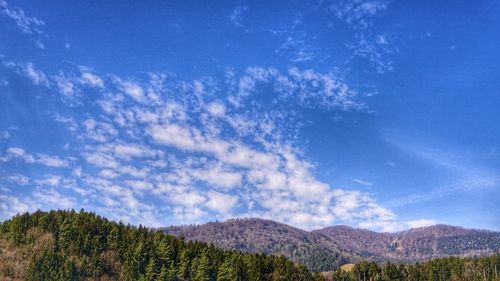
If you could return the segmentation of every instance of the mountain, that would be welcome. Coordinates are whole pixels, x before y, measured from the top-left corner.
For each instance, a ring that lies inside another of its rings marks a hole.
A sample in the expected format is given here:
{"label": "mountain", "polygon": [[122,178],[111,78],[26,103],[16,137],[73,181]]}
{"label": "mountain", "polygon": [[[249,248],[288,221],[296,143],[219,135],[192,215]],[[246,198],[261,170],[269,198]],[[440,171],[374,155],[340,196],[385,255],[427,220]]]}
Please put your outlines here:
{"label": "mountain", "polygon": [[467,256],[492,254],[500,251],[500,232],[462,228],[446,225],[437,225],[393,233],[382,233],[345,226],[334,226],[312,231],[306,231],[284,224],[268,220],[251,218],[247,219],[233,219],[223,222],[212,222],[201,225],[173,226],[161,229],[164,233],[192,240],[201,241],[213,244],[224,249],[234,249],[249,252],[284,255],[294,261],[305,264],[312,271],[330,271],[347,262],[356,262],[362,259],[369,259],[377,261],[399,261],[412,262],[453,255]]}
{"label": "mountain", "polygon": [[361,229],[357,229],[346,226],[335,226],[313,231],[313,233],[320,234],[342,245],[344,250],[346,250],[358,253],[364,257],[372,257],[376,259],[404,261],[418,261],[453,255],[465,256],[494,254],[500,250],[500,232],[495,232],[486,230],[468,229],[447,225],[440,224],[427,227],[417,228],[395,233],[379,233]]}
{"label": "mountain", "polygon": [[303,263],[312,271],[323,271],[334,270],[339,266],[349,261],[356,260],[360,260],[361,256],[353,252],[343,250],[341,246],[334,241],[319,233],[310,232],[270,220],[254,218],[249,218],[245,219],[233,219],[223,222],[212,222],[202,225],[173,226],[161,229],[164,233],[192,240],[201,241],[212,244],[223,249],[234,249],[247,252],[268,254],[283,255],[296,262]]}

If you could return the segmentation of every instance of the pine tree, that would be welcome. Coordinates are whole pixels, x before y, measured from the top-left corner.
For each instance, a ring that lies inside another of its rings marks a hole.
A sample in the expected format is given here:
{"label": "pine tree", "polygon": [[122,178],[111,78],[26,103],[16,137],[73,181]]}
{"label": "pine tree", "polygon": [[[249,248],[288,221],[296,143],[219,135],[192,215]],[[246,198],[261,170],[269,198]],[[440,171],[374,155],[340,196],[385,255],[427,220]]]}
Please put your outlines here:
{"label": "pine tree", "polygon": [[64,267],[62,271],[62,275],[60,279],[63,280],[78,280],[78,273],[75,265],[72,261],[66,260],[64,264]]}
{"label": "pine tree", "polygon": [[177,273],[177,269],[174,263],[171,263],[169,268],[168,271],[168,280],[172,281],[176,281],[179,280]]}
{"label": "pine tree", "polygon": [[147,281],[154,281],[156,280],[159,273],[158,270],[158,265],[155,257],[153,255],[150,259],[148,264],[146,268],[145,279]]}
{"label": "pine tree", "polygon": [[180,261],[179,264],[177,274],[180,280],[189,280],[190,278],[190,274],[191,260],[187,249],[184,249],[181,253]]}
{"label": "pine tree", "polygon": [[160,273],[158,274],[157,281],[170,281],[169,277],[169,273],[167,267],[163,264],[161,267]]}
{"label": "pine tree", "polygon": [[232,281],[237,280],[237,277],[235,272],[229,259],[226,259],[220,266],[218,269],[217,276],[217,281]]}
{"label": "pine tree", "polygon": [[213,280],[213,268],[209,260],[206,252],[202,252],[202,256],[196,259],[196,263],[192,263],[196,266],[196,268],[194,272],[193,281],[208,281]]}

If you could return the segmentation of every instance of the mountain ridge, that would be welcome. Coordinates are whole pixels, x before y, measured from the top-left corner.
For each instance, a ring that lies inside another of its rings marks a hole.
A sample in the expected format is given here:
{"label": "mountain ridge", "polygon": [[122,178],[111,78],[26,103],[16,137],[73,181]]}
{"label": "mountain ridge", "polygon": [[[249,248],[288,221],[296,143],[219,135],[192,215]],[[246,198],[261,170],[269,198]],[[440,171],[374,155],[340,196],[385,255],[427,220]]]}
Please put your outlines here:
{"label": "mountain ridge", "polygon": [[483,229],[470,229],[458,226],[443,224],[421,227],[395,232],[380,232],[352,227],[347,225],[337,225],[309,231],[267,219],[251,218],[237,218],[197,225],[188,225],[164,227],[160,229],[167,234],[184,237],[189,240],[195,240],[213,244],[221,248],[263,253],[283,255],[294,261],[303,263],[313,270],[321,270],[326,271],[336,267],[345,262],[356,262],[366,258],[377,261],[396,261],[413,262],[454,255],[460,256],[483,255],[497,253],[500,249],[500,232]]}

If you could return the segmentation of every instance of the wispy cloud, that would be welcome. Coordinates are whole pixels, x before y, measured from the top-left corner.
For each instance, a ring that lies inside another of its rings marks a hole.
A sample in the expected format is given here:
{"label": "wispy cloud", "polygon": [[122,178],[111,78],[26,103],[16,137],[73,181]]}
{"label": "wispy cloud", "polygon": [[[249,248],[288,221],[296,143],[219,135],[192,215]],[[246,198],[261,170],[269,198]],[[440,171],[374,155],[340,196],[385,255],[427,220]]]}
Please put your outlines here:
{"label": "wispy cloud", "polygon": [[9,147],[5,152],[1,159],[0,157],[0,162],[5,162],[9,161],[13,159],[18,159],[23,161],[29,164],[39,164],[51,167],[69,167],[71,162],[66,159],[63,159],[57,156],[53,156],[42,153],[31,154],[26,152],[24,149],[17,147]]}
{"label": "wispy cloud", "polygon": [[9,7],[8,3],[4,0],[0,1],[0,16],[3,16],[13,21],[22,33],[30,35],[35,36],[35,40],[34,42],[37,47],[44,50],[45,46],[40,39],[46,35],[42,28],[46,24],[43,20],[30,16],[26,15],[23,9],[16,7]]}
{"label": "wispy cloud", "polygon": [[23,10],[19,8],[10,8],[7,3],[7,2],[3,0],[0,4],[0,14],[5,16],[11,19],[15,22],[17,26],[23,33],[30,34],[43,34],[43,32],[40,28],[46,24],[41,20],[34,17],[27,16]]}
{"label": "wispy cloud", "polygon": [[326,1],[326,4],[331,12],[339,19],[352,26],[356,28],[364,28],[368,27],[371,23],[371,19],[387,9],[390,1],[384,0],[343,0],[339,1]]}
{"label": "wispy cloud", "polygon": [[239,6],[235,8],[234,8],[231,13],[229,17],[230,18],[230,22],[234,25],[240,27],[242,26],[242,22],[244,13],[248,10],[248,6]]}
{"label": "wispy cloud", "polygon": [[353,52],[352,56],[347,60],[349,61],[358,58],[364,59],[373,66],[376,71],[381,74],[393,71],[394,69],[392,56],[397,52],[397,48],[393,47],[389,42],[387,36],[383,35],[379,35],[374,38],[370,38],[371,36],[362,33],[356,36],[356,41],[352,44],[348,44],[348,48],[350,48]]}
{"label": "wispy cloud", "polygon": [[368,186],[372,186],[374,184],[368,181],[363,180],[355,178],[353,179],[351,179],[355,182],[362,185]]}
{"label": "wispy cloud", "polygon": [[[117,219],[132,221],[142,220],[156,226],[162,223],[192,223],[229,216],[258,216],[270,218],[306,229],[316,228],[342,222],[379,229],[398,229],[406,225],[389,209],[383,206],[370,194],[336,187],[317,179],[314,173],[315,167],[287,135],[298,129],[286,124],[292,118],[299,118],[294,111],[302,108],[341,112],[362,110],[366,108],[355,90],[351,88],[337,72],[322,73],[309,69],[290,68],[285,73],[273,68],[249,67],[243,73],[228,72],[224,80],[218,81],[211,76],[184,82],[172,75],[150,74],[146,78],[109,76],[82,68],[46,78],[50,90],[66,96],[73,93],[81,102],[66,105],[76,107],[87,106],[87,114],[69,116],[51,115],[55,122],[66,126],[71,137],[71,158],[39,153],[28,153],[22,148],[10,147],[2,157],[3,163],[20,159],[28,164],[41,164],[56,168],[71,168],[70,172],[28,180],[44,188],[37,189],[25,199],[37,206],[59,206],[65,209],[79,204],[112,215]],[[85,91],[99,92],[98,99],[88,103]],[[245,106],[250,100],[253,106]]]}
{"label": "wispy cloud", "polygon": [[281,55],[287,58],[291,61],[295,63],[310,61],[317,58],[320,51],[310,43],[312,39],[307,37],[304,33],[299,33],[299,35],[288,35],[283,43],[274,51],[279,55]]}
{"label": "wispy cloud", "polygon": [[463,193],[496,187],[500,186],[500,178],[494,170],[483,165],[471,159],[465,152],[454,150],[449,147],[444,148],[443,146],[434,141],[413,139],[409,137],[390,135],[385,136],[386,141],[397,148],[407,155],[426,164],[431,168],[445,170],[451,179],[448,184],[434,186],[430,186],[425,192],[418,192],[397,198],[391,201],[388,205],[394,208],[417,204],[425,202],[437,200],[441,198],[452,196]]}
{"label": "wispy cloud", "polygon": [[30,62],[24,63],[18,63],[6,60],[1,57],[2,59],[2,64],[6,67],[12,69],[17,73],[29,79],[36,85],[49,86],[49,82],[44,72],[43,72],[36,67],[34,63]]}

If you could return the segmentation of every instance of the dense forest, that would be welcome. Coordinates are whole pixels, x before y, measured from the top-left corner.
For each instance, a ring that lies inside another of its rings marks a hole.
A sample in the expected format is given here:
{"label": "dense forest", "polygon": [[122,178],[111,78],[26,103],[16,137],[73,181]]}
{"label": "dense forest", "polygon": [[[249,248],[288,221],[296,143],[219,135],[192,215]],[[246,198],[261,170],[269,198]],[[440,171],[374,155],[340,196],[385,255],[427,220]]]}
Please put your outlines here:
{"label": "dense forest", "polygon": [[68,211],[57,211],[45,212],[39,211],[34,213],[18,215],[0,224],[0,280],[167,280],[312,280],[312,276],[305,266],[296,264],[282,257],[259,254],[245,254],[235,251],[221,250],[201,242],[186,241],[141,226],[137,227],[109,221],[92,213]]}
{"label": "dense forest", "polygon": [[453,257],[436,259],[426,262],[410,264],[378,263],[365,261],[355,264],[349,271],[340,269],[333,272],[311,274],[305,266],[292,262],[284,257],[219,249],[212,245],[200,242],[186,240],[165,234],[160,231],[113,222],[92,213],[69,211],[55,211],[45,212],[39,211],[34,213],[18,215],[0,224],[0,280],[173,280],[228,280],[295,280],[390,281],[394,280],[409,281],[417,280],[430,281],[460,280],[467,281],[500,281],[500,254],[484,257],[463,258]]}
{"label": "dense forest", "polygon": [[331,274],[326,275],[326,280],[359,281],[500,281],[500,254],[496,254],[488,257],[483,257],[463,258],[455,257],[441,258],[421,263],[409,264],[397,264],[388,262],[381,265],[374,262],[362,262],[355,264],[349,272],[339,269]]}

